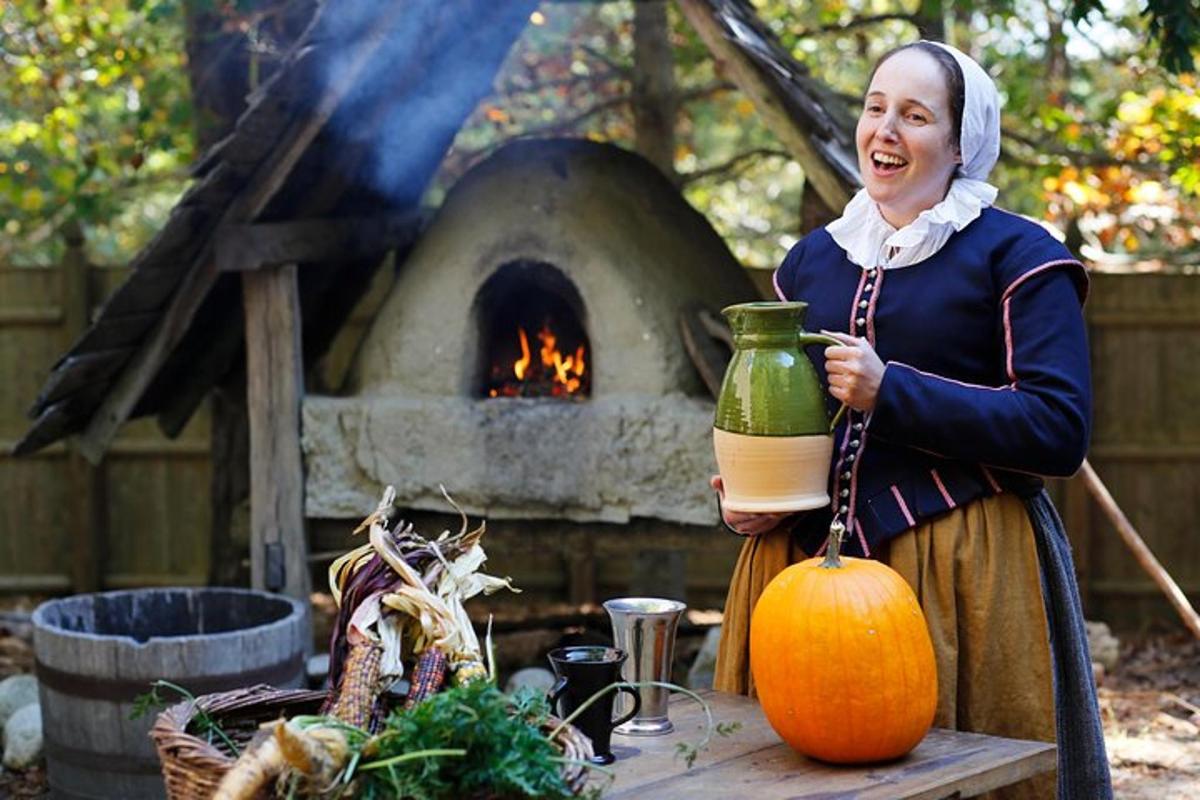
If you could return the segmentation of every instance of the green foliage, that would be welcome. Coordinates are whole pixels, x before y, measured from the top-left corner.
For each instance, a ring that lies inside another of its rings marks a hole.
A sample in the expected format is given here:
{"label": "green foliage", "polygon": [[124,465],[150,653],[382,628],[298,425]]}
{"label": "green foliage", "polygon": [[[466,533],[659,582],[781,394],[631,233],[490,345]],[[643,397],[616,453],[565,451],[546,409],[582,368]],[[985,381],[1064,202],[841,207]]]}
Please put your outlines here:
{"label": "green foliage", "polygon": [[[676,756],[682,759],[688,769],[692,768],[703,746],[707,742],[707,738],[701,745],[685,741],[678,742],[675,748]],[[730,736],[742,728],[741,722],[727,722],[725,723],[717,723],[713,728],[713,732],[717,735],[723,737]]]}
{"label": "green foliage", "polygon": [[[367,799],[404,797],[416,800],[448,800],[489,793],[498,797],[568,798],[574,796],[561,777],[559,752],[537,728],[549,718],[549,709],[543,696],[530,690],[507,695],[485,680],[439,692],[410,710],[394,712],[387,721],[385,730],[373,740],[375,748],[372,758],[359,764],[360,796]],[[391,760],[414,751],[462,751],[462,756],[421,758],[403,761]]]}
{"label": "green foliage", "polygon": [[1161,65],[1173,74],[1194,71],[1195,63],[1192,51],[1200,37],[1200,6],[1195,1],[1167,0],[1147,0],[1146,8],[1143,13],[1147,20],[1150,34],[1160,41],[1161,53]]}
{"label": "green foliage", "polygon": [[13,258],[37,261],[54,257],[53,234],[66,219],[76,218],[93,239],[93,252],[125,254],[148,236],[184,184],[183,168],[192,158],[191,107],[188,99],[180,0],[17,0],[0,6],[0,223]]}
{"label": "green foliage", "polygon": [[[1004,158],[993,176],[1006,206],[1068,227],[1082,214],[1092,222],[1107,213],[1117,233],[1096,246],[1137,240],[1144,253],[1151,246],[1194,247],[1200,183],[1194,57],[1200,36],[1200,7],[1176,0],[978,0],[948,4],[910,0],[750,0],[765,24],[809,73],[843,95],[854,113],[871,65],[882,52],[917,36],[914,12],[942,7],[947,38],[986,64],[1006,97]],[[277,9],[258,0],[16,0],[0,8],[0,262],[53,263],[58,257],[58,228],[71,218],[81,223],[93,261],[125,261],[159,227],[187,182],[185,168],[195,155],[188,71],[205,67],[186,62],[184,9],[213,11],[223,34],[245,32],[243,46],[253,51],[255,21]],[[537,11],[497,79],[497,92],[463,128],[428,199],[436,203],[464,170],[515,135],[579,135],[634,148],[634,129],[629,99],[634,78],[633,2],[546,3]],[[709,218],[739,259],[750,266],[773,267],[797,237],[804,176],[746,97],[736,90],[672,3],[670,40],[677,88],[675,179],[690,202]],[[1074,180],[1061,174],[1069,166],[1079,170],[1085,184],[1110,199],[1107,206],[1077,202],[1059,190]],[[1149,101],[1154,119],[1133,124],[1120,118],[1119,109]],[[1125,195],[1144,183],[1162,188],[1152,225],[1142,224],[1152,188]],[[1137,125],[1154,127],[1156,137],[1135,132]]]}
{"label": "green foliage", "polygon": [[[197,700],[190,691],[172,682],[160,679],[152,683],[150,691],[136,696],[128,719],[135,720],[152,713],[156,713],[181,700],[186,700],[193,703]],[[238,747],[217,722],[203,709],[195,708],[188,726],[188,732],[198,736],[205,736],[210,745],[215,739],[221,741],[236,759],[240,751]],[[175,697],[163,694],[169,690]]]}

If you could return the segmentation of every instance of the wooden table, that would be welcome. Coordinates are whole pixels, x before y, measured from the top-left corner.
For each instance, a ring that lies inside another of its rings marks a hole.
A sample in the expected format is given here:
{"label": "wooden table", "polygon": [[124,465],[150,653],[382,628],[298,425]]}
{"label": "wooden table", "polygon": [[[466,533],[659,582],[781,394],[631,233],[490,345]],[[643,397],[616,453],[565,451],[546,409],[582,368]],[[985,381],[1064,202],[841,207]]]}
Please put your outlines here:
{"label": "wooden table", "polygon": [[703,735],[704,713],[695,700],[673,694],[669,714],[676,730],[669,735],[654,737],[613,736],[615,782],[603,793],[605,798],[645,798],[649,800],[724,800],[879,799],[969,797],[1055,768],[1055,745],[937,729],[932,730],[913,752],[898,761],[863,767],[836,767],[804,758],[790,750],[771,729],[756,702],[741,696],[701,691],[717,722],[739,722],[742,727],[726,737],[714,736],[689,770],[675,748],[681,742],[697,743]]}

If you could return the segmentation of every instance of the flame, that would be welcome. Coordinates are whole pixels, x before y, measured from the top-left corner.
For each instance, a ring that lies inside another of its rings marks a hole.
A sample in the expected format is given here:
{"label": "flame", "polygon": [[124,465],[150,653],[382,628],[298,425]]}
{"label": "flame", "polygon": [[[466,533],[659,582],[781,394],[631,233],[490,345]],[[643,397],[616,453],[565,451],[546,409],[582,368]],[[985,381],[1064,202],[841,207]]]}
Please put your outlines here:
{"label": "flame", "polygon": [[[565,355],[558,349],[558,338],[546,322],[536,334],[540,344],[538,355],[539,363],[535,366],[527,334],[523,327],[517,327],[521,356],[512,365],[512,373],[516,382],[489,389],[488,397],[524,395],[521,386],[533,387],[535,394],[541,393],[553,396],[569,395],[580,391],[583,387],[583,380],[586,370],[584,345],[580,344],[572,355]],[[541,391],[536,390],[538,386],[543,387]]]}
{"label": "flame", "polygon": [[581,382],[577,376],[582,375],[584,370],[583,356],[584,350],[582,344],[578,347],[574,356],[568,356],[564,357],[557,347],[557,338],[549,328],[548,324],[543,324],[542,330],[538,332],[538,337],[542,344],[540,355],[543,366],[553,371],[554,382],[563,386],[567,393],[573,393],[579,390]]}
{"label": "flame", "polygon": [[514,362],[513,369],[514,373],[518,380],[524,380],[529,366],[531,362],[531,355],[527,336],[523,328],[518,328],[522,357]]}

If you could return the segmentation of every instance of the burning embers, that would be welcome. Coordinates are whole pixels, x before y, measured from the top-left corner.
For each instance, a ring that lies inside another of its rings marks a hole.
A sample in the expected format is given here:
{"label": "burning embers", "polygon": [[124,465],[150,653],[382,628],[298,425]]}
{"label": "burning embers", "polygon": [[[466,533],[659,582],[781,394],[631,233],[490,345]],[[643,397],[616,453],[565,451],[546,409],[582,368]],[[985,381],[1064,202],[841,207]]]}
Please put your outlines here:
{"label": "burning embers", "polygon": [[487,398],[514,397],[571,399],[585,399],[591,392],[592,357],[583,321],[582,302],[573,284],[561,271],[551,265],[535,262],[514,262],[501,267],[483,286],[476,300],[480,337],[480,396]]}
{"label": "burning embers", "polygon": [[488,397],[561,397],[573,395],[584,396],[588,394],[589,376],[586,365],[586,347],[582,342],[576,346],[573,353],[565,356],[558,346],[558,338],[546,321],[536,335],[539,346],[535,354],[532,350],[525,328],[518,326],[517,333],[520,355],[512,364],[494,363],[491,368],[491,384],[488,390]]}

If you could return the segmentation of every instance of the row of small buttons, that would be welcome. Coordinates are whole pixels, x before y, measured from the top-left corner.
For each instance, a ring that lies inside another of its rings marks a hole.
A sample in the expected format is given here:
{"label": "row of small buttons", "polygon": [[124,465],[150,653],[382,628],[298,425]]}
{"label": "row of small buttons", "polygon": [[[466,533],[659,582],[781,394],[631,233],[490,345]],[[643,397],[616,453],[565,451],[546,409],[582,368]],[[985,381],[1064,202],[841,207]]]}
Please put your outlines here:
{"label": "row of small buttons", "polygon": [[[861,442],[861,437],[857,436],[848,442],[850,452],[843,455],[839,466],[852,465],[856,458]],[[839,493],[841,503],[838,509],[838,515],[844,518],[849,510],[848,501],[850,493],[849,487],[843,487]],[[876,274],[876,268],[866,270],[866,279],[860,297],[869,293],[874,289]],[[866,335],[867,316],[860,316],[855,319],[855,329],[854,334],[861,337]],[[860,412],[851,410],[849,418],[852,429],[856,434],[860,434],[863,429],[863,423],[855,418]],[[857,304],[859,311],[865,313],[870,307],[870,298],[862,297]],[[849,481],[852,477],[851,468],[844,468],[840,475],[842,481]]]}

